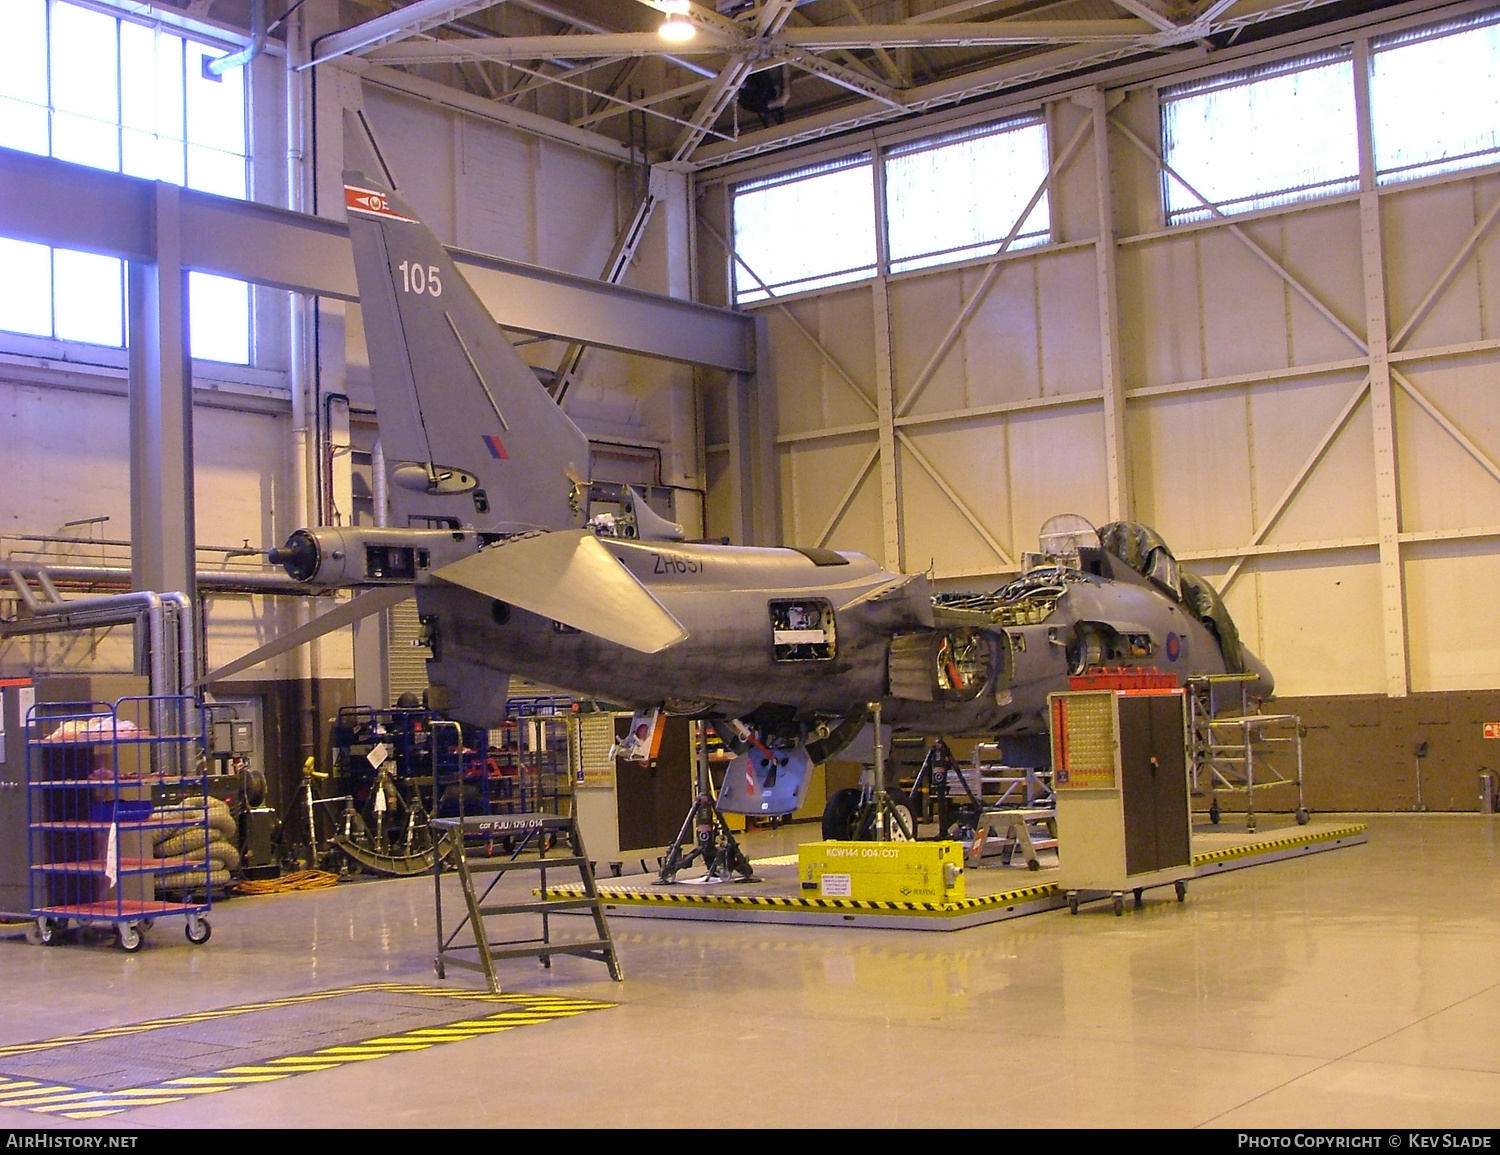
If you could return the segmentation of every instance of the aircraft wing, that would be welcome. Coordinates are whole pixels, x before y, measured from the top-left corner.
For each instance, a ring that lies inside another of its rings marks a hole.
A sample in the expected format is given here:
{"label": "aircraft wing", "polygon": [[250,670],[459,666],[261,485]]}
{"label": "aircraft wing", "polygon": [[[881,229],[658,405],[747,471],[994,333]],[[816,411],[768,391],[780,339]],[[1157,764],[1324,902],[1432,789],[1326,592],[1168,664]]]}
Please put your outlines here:
{"label": "aircraft wing", "polygon": [[413,586],[393,586],[370,590],[320,615],[306,625],[278,637],[273,641],[209,673],[190,685],[203,685],[225,678],[313,640],[336,629],[349,625],[371,614],[387,609],[413,595]]}
{"label": "aircraft wing", "polygon": [[546,533],[508,540],[435,571],[433,576],[643,653],[656,653],[686,639],[689,634],[636,577],[617,560],[589,529]]}

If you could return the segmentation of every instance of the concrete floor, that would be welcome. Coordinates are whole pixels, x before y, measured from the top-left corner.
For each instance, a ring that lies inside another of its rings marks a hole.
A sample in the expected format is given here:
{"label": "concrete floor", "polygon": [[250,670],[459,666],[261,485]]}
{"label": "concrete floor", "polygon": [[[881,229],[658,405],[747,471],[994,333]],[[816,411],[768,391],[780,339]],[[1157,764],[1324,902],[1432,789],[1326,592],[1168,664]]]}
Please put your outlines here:
{"label": "concrete floor", "polygon": [[[625,982],[611,983],[602,963],[560,957],[549,972],[530,959],[502,963],[505,991],[604,1001],[615,1006],[109,1115],[84,1125],[17,1107],[0,1107],[0,1127],[104,1126],[130,1129],[219,1127],[1030,1126],[1497,1128],[1500,1113],[1500,820],[1475,815],[1369,815],[1369,844],[1198,880],[1181,906],[1166,891],[1149,892],[1146,909],[1115,918],[1105,903],[950,933],[614,919]],[[432,969],[432,883],[420,878],[352,883],[327,891],[231,900],[214,909],[212,942],[190,947],[177,920],[162,920],[134,956],[100,941],[38,948],[13,935],[0,941],[5,1013],[0,1020],[0,1076],[14,1072],[16,1045],[183,1014],[370,983],[437,985]],[[212,1021],[249,1039],[268,1027],[253,1016]],[[450,970],[444,989],[482,992],[480,976]],[[297,1048],[268,1037],[266,1054],[292,1055]]]}

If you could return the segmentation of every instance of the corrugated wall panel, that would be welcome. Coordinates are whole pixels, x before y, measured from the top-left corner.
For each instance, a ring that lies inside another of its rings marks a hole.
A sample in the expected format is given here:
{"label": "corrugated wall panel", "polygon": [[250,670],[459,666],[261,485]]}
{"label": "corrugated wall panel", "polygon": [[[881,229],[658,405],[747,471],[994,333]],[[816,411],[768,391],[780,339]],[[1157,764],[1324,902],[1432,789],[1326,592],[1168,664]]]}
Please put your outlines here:
{"label": "corrugated wall panel", "polygon": [[1236,388],[1199,396],[1173,395],[1145,399],[1131,406],[1129,451],[1137,517],[1155,527],[1179,553],[1232,546],[1248,540],[1255,527],[1249,498],[1251,478],[1250,444],[1245,432],[1249,409],[1245,391]]}
{"label": "corrugated wall panel", "polygon": [[[1500,482],[1417,402],[1403,392],[1396,395],[1400,492],[1404,530],[1458,529],[1467,526],[1500,526]],[[1494,465],[1500,465],[1500,353],[1492,353],[1401,367],[1405,378]]]}
{"label": "corrugated wall panel", "polygon": [[[894,281],[890,287],[892,326],[892,355],[898,405],[914,415],[965,408],[968,404],[963,343],[956,342],[934,366],[914,401],[907,405],[918,382],[982,273],[971,276],[960,269],[945,269],[919,277]],[[1025,324],[1031,325],[1032,309],[1025,309]],[[1001,279],[1011,274],[1011,266]]]}
{"label": "corrugated wall panel", "polygon": [[[1347,202],[1333,205],[1300,207],[1279,217],[1283,240],[1280,255],[1287,268],[1362,340],[1365,334],[1359,215],[1357,205]],[[1362,349],[1341,332],[1300,295],[1288,288],[1285,293],[1290,339],[1290,364],[1311,365],[1361,356]]]}
{"label": "corrugated wall panel", "polygon": [[[913,434],[912,441],[924,458],[1013,562],[1017,557],[1010,517],[1009,453],[1007,423],[992,419],[985,421],[945,423]],[[900,462],[905,538],[905,559],[908,570],[925,570],[932,566],[938,574],[993,574],[1005,563],[908,449],[901,449]]]}
{"label": "corrugated wall panel", "polygon": [[422,631],[415,599],[409,599],[388,609],[389,639],[389,681],[392,704],[405,692],[422,693],[430,686],[425,662],[430,653],[427,648],[414,644],[422,638]]}
{"label": "corrugated wall panel", "polygon": [[783,526],[788,544],[812,546],[824,544],[837,549],[856,549],[878,557],[883,553],[879,509],[879,470],[869,469],[860,485],[860,491],[873,490],[876,502],[873,518],[857,513],[858,498],[844,511],[826,542],[818,539],[834,515],[841,500],[853,485],[874,444],[873,435],[850,435],[807,443],[796,443],[782,447],[778,455],[781,465]]}
{"label": "corrugated wall panel", "polygon": [[1500,600],[1494,593],[1500,586],[1500,558],[1492,539],[1411,545],[1407,550],[1404,565],[1409,633],[1411,638],[1411,677],[1414,690],[1450,690],[1500,686]]}
{"label": "corrugated wall panel", "polygon": [[[1198,288],[1198,241],[1195,233],[1119,247],[1117,261],[1121,351],[1125,379],[1133,388],[1201,379],[1206,376]],[[1097,300],[1091,311],[1097,316]]]}
{"label": "corrugated wall panel", "polygon": [[[1389,196],[1382,201],[1381,223],[1385,254],[1388,311],[1393,335],[1405,326],[1415,310],[1477,224],[1472,186],[1467,183],[1414,189]],[[1420,348],[1471,341],[1480,333],[1480,288],[1478,267],[1470,261],[1458,272],[1403,343],[1404,348]]]}

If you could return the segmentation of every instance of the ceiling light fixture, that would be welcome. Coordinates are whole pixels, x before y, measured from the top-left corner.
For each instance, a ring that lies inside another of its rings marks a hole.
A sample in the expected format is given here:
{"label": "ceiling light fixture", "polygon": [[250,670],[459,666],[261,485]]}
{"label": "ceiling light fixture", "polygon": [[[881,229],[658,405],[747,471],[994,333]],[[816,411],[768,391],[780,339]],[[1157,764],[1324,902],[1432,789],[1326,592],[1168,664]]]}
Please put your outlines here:
{"label": "ceiling light fixture", "polygon": [[666,0],[660,7],[666,14],[666,18],[660,27],[659,34],[665,40],[675,43],[682,43],[692,39],[696,34],[696,29],[689,16],[690,0]]}

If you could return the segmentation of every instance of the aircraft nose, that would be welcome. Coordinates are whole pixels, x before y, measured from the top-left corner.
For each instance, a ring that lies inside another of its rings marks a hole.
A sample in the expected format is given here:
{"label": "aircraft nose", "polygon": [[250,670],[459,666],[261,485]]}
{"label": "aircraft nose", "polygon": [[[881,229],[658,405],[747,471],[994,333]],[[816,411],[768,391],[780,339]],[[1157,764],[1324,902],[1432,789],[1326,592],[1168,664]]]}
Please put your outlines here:
{"label": "aircraft nose", "polygon": [[1256,675],[1256,680],[1248,685],[1248,691],[1254,698],[1269,699],[1275,695],[1275,681],[1267,666],[1254,654],[1247,649],[1242,648],[1242,655],[1246,672]]}

